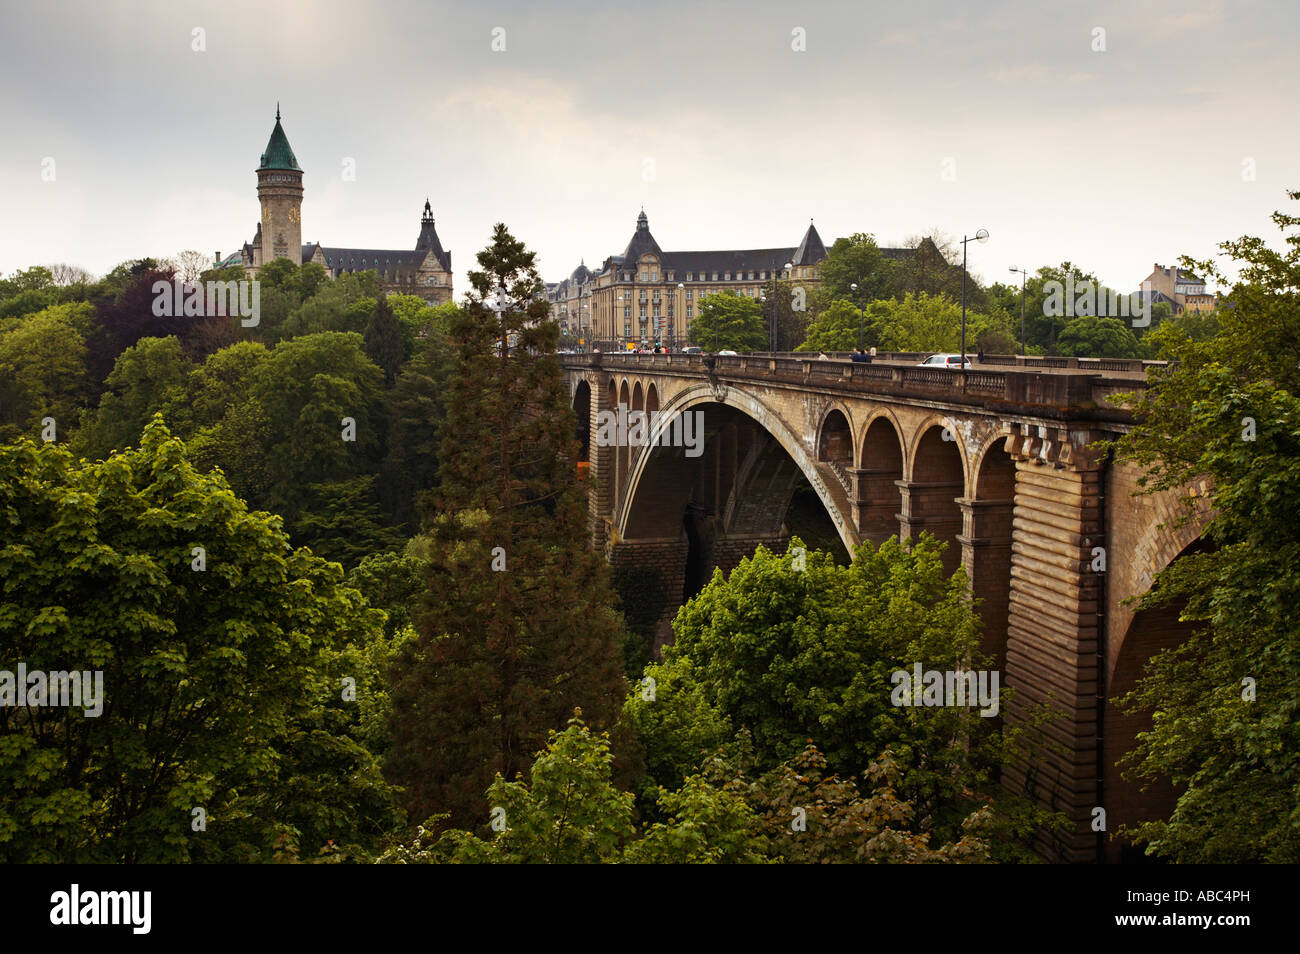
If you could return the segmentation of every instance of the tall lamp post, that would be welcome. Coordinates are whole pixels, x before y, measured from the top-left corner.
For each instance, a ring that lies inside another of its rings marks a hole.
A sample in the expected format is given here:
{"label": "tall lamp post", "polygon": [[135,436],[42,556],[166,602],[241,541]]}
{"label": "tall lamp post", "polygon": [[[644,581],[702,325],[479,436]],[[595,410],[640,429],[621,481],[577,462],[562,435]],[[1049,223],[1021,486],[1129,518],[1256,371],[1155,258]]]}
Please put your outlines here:
{"label": "tall lamp post", "polygon": [[1022,305],[1021,328],[1021,353],[1023,357],[1027,352],[1025,329],[1025,284],[1027,276],[1027,270],[1013,265],[1008,269],[1012,273],[1018,273],[1022,275]]}
{"label": "tall lamp post", "polygon": [[850,288],[854,295],[854,299],[857,304],[860,315],[859,325],[858,346],[859,351],[863,350],[864,328],[864,311],[858,294],[859,285],[856,283],[851,283]]}
{"label": "tall lamp post", "polygon": [[981,227],[972,238],[963,236],[961,241],[963,246],[962,314],[961,323],[961,367],[964,380],[966,370],[966,295],[967,273],[967,242],[974,240],[982,244],[986,244],[989,238],[989,232]]}
{"label": "tall lamp post", "polygon": [[676,351],[676,337],[675,332],[677,321],[682,321],[685,330],[684,318],[685,316],[684,309],[684,293],[685,287],[684,283],[679,282],[677,288],[679,293],[674,316],[670,326],[670,354]]}

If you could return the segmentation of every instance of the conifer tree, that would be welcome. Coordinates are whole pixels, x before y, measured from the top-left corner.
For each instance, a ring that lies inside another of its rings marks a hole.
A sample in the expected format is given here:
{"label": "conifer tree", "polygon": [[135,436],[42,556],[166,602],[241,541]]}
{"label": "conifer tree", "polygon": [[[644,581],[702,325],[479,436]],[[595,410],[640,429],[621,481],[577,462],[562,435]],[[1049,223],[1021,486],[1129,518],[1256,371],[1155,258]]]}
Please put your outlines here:
{"label": "conifer tree", "polygon": [[484,827],[490,818],[483,794],[497,773],[512,781],[545,744],[549,730],[562,728],[576,706],[597,729],[607,724],[616,714],[625,688],[621,658],[621,626],[602,556],[588,549],[584,495],[576,476],[575,422],[555,353],[558,330],[548,313],[532,254],[499,223],[470,280],[473,290],[449,327],[454,359],[440,461],[442,479],[427,531],[431,540],[431,581],[419,635],[396,670],[392,774],[405,788],[413,822],[437,811],[462,827]]}
{"label": "conifer tree", "polygon": [[394,314],[386,296],[381,295],[364,330],[364,348],[368,357],[383,370],[385,377],[385,388],[391,388],[405,358],[401,326]]}

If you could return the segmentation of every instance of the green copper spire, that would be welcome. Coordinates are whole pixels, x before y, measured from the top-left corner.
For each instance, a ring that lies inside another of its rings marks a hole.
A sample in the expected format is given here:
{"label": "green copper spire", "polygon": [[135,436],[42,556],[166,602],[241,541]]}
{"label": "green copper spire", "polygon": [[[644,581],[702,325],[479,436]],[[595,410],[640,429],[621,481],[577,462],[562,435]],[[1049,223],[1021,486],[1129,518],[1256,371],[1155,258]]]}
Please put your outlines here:
{"label": "green copper spire", "polygon": [[296,160],[280,122],[280,110],[277,102],[276,121],[267,146],[261,157],[259,169],[268,169],[302,171]]}

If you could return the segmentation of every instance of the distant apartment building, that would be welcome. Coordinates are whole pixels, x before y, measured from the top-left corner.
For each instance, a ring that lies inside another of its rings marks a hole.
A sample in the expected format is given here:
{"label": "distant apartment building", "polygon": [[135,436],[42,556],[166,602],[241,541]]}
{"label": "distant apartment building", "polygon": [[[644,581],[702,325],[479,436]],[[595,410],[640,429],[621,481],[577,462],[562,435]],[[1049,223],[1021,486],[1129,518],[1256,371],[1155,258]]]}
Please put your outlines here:
{"label": "distant apartment building", "polygon": [[1155,262],[1151,275],[1143,282],[1143,287],[1151,290],[1153,303],[1164,301],[1169,302],[1175,314],[1188,310],[1199,312],[1214,311],[1218,305],[1216,295],[1206,292],[1205,281],[1175,266],[1165,267]]}

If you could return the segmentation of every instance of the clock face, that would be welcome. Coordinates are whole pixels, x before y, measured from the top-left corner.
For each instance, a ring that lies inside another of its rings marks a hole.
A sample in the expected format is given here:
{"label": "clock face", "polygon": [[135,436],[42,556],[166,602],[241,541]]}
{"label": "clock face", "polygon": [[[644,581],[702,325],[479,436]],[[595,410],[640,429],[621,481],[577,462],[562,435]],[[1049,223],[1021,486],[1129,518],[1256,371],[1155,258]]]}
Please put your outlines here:
{"label": "clock face", "polygon": [[296,208],[290,208],[288,212],[288,218],[291,223],[298,223],[299,219],[299,210]]}

